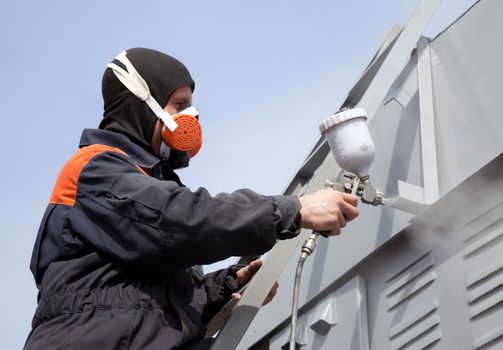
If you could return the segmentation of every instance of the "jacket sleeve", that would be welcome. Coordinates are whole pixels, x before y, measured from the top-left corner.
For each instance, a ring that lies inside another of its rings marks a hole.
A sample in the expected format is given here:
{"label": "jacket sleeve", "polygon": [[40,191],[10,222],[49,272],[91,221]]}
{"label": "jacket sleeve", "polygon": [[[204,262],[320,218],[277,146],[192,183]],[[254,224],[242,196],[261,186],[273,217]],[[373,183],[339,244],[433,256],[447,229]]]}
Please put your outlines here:
{"label": "jacket sleeve", "polygon": [[197,264],[208,264],[232,256],[255,255],[263,254],[275,244],[277,238],[282,239],[293,237],[298,233],[300,202],[296,196],[263,196],[247,189],[239,190],[229,194],[222,193],[213,197],[203,188],[193,191],[172,181],[161,181],[143,174],[127,156],[112,152],[104,152],[91,160],[81,172],[77,189],[76,207],[68,218],[71,229],[100,251],[122,262],[133,264],[137,268],[161,269],[188,267]]}

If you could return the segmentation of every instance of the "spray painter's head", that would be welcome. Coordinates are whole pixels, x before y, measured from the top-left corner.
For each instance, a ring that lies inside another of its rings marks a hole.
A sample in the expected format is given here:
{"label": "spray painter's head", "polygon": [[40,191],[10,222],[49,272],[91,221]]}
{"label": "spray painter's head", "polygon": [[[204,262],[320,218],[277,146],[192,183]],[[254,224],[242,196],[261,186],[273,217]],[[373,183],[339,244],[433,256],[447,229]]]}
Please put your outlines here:
{"label": "spray painter's head", "polygon": [[361,179],[369,175],[369,169],[374,159],[375,153],[375,148],[366,123],[367,115],[363,108],[354,108],[339,111],[325,120],[319,127],[321,134],[325,136],[332,152],[339,166],[344,170],[353,173]]}

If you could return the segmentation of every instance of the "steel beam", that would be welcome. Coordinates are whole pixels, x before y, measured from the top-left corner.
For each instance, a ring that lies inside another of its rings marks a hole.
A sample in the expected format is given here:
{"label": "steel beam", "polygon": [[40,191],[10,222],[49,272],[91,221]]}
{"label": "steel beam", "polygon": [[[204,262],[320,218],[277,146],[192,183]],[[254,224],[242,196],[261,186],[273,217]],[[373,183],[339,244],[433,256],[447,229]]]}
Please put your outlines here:
{"label": "steel beam", "polygon": [[418,44],[418,83],[420,114],[420,124],[421,146],[422,161],[424,196],[424,204],[431,204],[439,198],[439,193],[436,146],[435,123],[434,116],[435,118],[433,95],[432,77],[431,68],[431,55],[429,39],[423,37]]}

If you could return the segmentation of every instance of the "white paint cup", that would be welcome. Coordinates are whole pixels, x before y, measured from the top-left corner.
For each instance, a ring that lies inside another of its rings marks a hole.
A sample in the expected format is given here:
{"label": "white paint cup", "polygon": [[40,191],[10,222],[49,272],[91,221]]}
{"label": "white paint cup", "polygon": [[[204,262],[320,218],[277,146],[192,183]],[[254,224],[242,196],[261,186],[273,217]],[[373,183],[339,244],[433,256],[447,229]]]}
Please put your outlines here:
{"label": "white paint cup", "polygon": [[350,172],[361,178],[369,175],[369,169],[374,159],[375,153],[375,148],[368,128],[366,122],[367,116],[364,108],[354,108],[340,111],[326,119],[320,126],[320,131],[326,138],[337,163],[344,170]]}

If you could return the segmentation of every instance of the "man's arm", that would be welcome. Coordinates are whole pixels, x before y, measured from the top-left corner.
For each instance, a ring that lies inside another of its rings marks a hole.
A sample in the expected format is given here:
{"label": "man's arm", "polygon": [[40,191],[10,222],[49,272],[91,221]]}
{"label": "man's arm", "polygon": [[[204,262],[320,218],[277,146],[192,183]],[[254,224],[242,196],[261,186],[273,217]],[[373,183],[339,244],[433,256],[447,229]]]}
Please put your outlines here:
{"label": "man's arm", "polygon": [[69,224],[74,232],[100,251],[124,263],[131,264],[138,268],[159,269],[178,268],[211,263],[232,256],[259,255],[269,250],[279,238],[295,235],[298,228],[294,223],[300,209],[299,199],[294,196],[281,196],[265,197],[247,189],[236,191],[230,194],[219,194],[213,197],[203,188],[194,191],[170,181],[161,181],[141,173],[127,156],[112,152],[106,152],[94,158],[83,170],[79,178],[76,208],[69,217]]}

